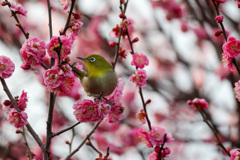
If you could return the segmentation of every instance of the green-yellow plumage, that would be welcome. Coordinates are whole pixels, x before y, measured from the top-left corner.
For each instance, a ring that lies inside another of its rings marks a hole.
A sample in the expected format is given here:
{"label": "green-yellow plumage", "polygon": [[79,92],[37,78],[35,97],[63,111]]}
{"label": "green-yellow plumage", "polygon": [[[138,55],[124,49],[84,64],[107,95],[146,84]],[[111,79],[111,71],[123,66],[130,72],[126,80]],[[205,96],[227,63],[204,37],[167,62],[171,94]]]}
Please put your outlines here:
{"label": "green-yellow plumage", "polygon": [[88,70],[88,73],[83,72],[79,70],[74,67],[72,67],[72,69],[78,76],[81,81],[82,85],[84,89],[87,93],[89,95],[97,96],[98,95],[106,96],[111,94],[115,88],[117,84],[117,76],[112,66],[101,56],[96,54],[92,54],[84,58],[78,57],[79,59],[83,60]]}

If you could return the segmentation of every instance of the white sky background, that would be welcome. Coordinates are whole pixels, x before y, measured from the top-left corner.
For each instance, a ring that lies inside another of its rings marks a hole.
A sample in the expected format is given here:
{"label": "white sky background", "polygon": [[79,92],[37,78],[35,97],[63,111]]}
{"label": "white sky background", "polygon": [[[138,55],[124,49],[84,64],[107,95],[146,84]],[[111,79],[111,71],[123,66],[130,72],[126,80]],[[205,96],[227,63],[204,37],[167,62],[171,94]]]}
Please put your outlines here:
{"label": "white sky background", "polygon": [[[43,86],[39,83],[33,73],[24,71],[19,67],[22,63],[20,57],[15,55],[20,52],[11,46],[6,46],[0,42],[0,55],[7,55],[15,64],[16,68],[12,78],[5,79],[13,95],[20,95],[23,89],[28,92],[28,107],[26,111],[29,117],[29,121],[38,134],[45,134],[46,118],[45,116],[46,112],[44,105],[45,93]],[[175,21],[169,22],[165,20],[165,14],[161,11],[157,11],[158,17],[161,22],[164,29],[168,34],[174,36],[174,42],[184,58],[197,62],[199,57],[195,55],[202,54],[203,51],[199,50],[196,45],[196,39],[193,33],[181,33],[179,29],[179,23]],[[153,23],[152,10],[148,0],[130,0],[126,14],[135,21],[134,27],[141,30],[148,28],[152,28],[149,32],[149,40],[154,43],[150,45],[157,45],[156,40],[162,41],[162,35],[158,32],[154,32],[155,24]],[[202,91],[204,93],[208,93],[215,106],[224,106],[233,111],[234,104],[232,88],[227,81],[222,81],[211,73],[208,73],[206,77],[207,83]],[[221,159],[221,153],[215,151],[216,149],[215,144],[203,144],[199,142],[190,144],[183,150],[188,160],[211,160],[214,158]],[[104,13],[106,5],[112,5],[117,11],[119,4],[119,0],[78,0],[79,4],[84,13],[95,14]],[[25,7],[28,9],[28,18],[40,25],[46,24],[47,12],[45,7],[34,4]],[[189,73],[185,73],[183,68],[180,65],[175,72],[175,80],[177,85],[183,90],[191,90],[192,86],[189,80]],[[145,99],[151,98],[153,102],[149,105],[150,113],[151,113],[155,110],[161,110],[167,114],[167,103],[156,95],[147,91],[144,91]],[[210,131],[202,121],[198,126],[194,126],[194,128],[187,128],[189,136],[197,140],[200,137],[207,137]],[[214,70],[219,63],[214,50],[212,46],[207,45],[204,49],[204,54],[207,58],[206,62],[209,70]],[[119,12],[115,12],[114,14],[110,14],[109,17],[111,23],[104,23],[100,29],[103,35],[110,40],[109,33],[114,26],[121,21],[118,17]],[[9,140],[17,139],[14,127],[4,124],[8,128],[7,132],[1,129],[0,143],[6,143],[5,138],[9,138]],[[65,133],[54,150],[63,156],[65,156],[68,149],[67,145],[64,145],[64,140],[70,139],[71,133]],[[229,114],[216,110],[213,116],[216,121],[220,124],[227,124]],[[141,159],[138,155],[133,155],[131,150],[126,154],[120,157],[112,155],[114,160],[124,160]],[[54,25],[54,35],[58,35],[58,30],[65,25],[65,20],[61,17],[56,17],[53,13],[53,23],[55,18],[61,21]],[[150,65],[146,68],[148,76],[150,77],[155,75],[156,70],[154,70],[155,64],[155,60],[150,58]],[[230,15],[231,14],[236,17],[240,15],[235,3],[229,3],[226,7],[231,9]],[[145,53],[144,44],[141,40],[135,45],[135,50],[139,52]],[[75,102],[67,98],[60,98],[59,101],[69,107]],[[66,113],[72,120],[73,122],[77,122],[72,115],[73,111],[71,107],[66,109]],[[7,99],[0,85],[0,96],[1,100]],[[172,152],[169,159],[181,160]],[[76,135],[75,140],[74,149],[81,140]],[[85,150],[89,147],[85,147],[77,154],[85,154]],[[169,131],[168,126],[163,126]],[[124,83],[129,84],[126,79]],[[146,21],[150,23],[142,24]],[[87,125],[85,129],[90,129]],[[44,42],[48,43],[48,39]],[[130,62],[130,59],[125,60]],[[47,33],[47,31],[42,31]]]}

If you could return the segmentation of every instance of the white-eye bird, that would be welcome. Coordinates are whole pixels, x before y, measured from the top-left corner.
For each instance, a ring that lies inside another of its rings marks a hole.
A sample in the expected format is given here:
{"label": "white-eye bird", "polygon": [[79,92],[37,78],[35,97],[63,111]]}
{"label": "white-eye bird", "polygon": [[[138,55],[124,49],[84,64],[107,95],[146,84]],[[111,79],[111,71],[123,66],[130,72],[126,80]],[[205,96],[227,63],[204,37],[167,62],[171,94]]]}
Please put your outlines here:
{"label": "white-eye bird", "polygon": [[96,54],[92,54],[84,58],[80,57],[76,57],[84,61],[85,64],[88,71],[87,73],[83,72],[72,66],[72,70],[76,73],[81,81],[83,87],[86,93],[90,96],[102,96],[104,97],[111,94],[114,90],[116,86],[118,81],[117,76],[111,64],[110,64],[101,56]]}

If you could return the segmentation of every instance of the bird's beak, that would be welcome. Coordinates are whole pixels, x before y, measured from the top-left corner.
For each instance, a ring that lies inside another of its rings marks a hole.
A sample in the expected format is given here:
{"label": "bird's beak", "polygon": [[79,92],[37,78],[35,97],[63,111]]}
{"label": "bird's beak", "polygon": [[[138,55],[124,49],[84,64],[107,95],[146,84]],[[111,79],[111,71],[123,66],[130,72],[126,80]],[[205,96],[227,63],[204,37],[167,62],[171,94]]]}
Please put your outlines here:
{"label": "bird's beak", "polygon": [[80,57],[76,57],[79,59],[83,60],[84,61],[88,59],[86,58]]}

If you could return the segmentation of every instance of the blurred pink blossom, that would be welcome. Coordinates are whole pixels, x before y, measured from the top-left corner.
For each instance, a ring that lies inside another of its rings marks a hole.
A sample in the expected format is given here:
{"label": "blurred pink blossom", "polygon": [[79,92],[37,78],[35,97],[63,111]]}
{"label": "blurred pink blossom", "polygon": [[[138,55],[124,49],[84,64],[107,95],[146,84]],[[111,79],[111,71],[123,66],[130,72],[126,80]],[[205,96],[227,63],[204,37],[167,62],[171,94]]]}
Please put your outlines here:
{"label": "blurred pink blossom", "polygon": [[11,76],[15,69],[15,66],[14,63],[10,60],[11,59],[5,56],[0,56],[0,77],[5,78],[9,78]]}
{"label": "blurred pink blossom", "polygon": [[141,128],[138,130],[138,136],[145,145],[149,148],[153,147],[153,146],[149,139],[148,134],[150,134]]}
{"label": "blurred pink blossom", "polygon": [[59,0],[60,3],[63,10],[67,10],[70,0]]}
{"label": "blurred pink blossom", "polygon": [[229,160],[236,160],[240,159],[240,149],[234,149],[230,151],[230,154],[232,156],[227,159]]}
{"label": "blurred pink blossom", "polygon": [[147,115],[144,111],[143,109],[138,113],[136,114],[136,118],[137,118],[141,126],[142,125],[146,123],[146,119]]}
{"label": "blurred pink blossom", "polygon": [[[150,141],[152,145],[157,146],[159,146],[163,144],[164,142],[164,141],[167,143],[173,142],[175,140],[173,139],[171,134],[167,134],[166,132],[164,128],[156,126],[153,126],[151,131],[150,131],[148,135],[149,141]],[[166,136],[166,141],[165,140],[164,137],[166,133],[167,135]]]}
{"label": "blurred pink blossom", "polygon": [[224,68],[225,68],[227,72],[233,71],[234,69],[234,67],[232,61],[230,57],[227,53],[228,52],[223,52],[222,55],[222,63]]}
{"label": "blurred pink blossom", "polygon": [[240,42],[238,39],[237,41],[235,37],[229,37],[227,40],[227,42],[223,44],[222,48],[224,53],[228,54],[229,57],[234,58],[238,57],[240,54]]}
{"label": "blurred pink blossom", "polygon": [[21,4],[17,4],[16,2],[12,2],[10,3],[11,5],[10,9],[17,14],[19,14],[25,16],[26,16],[27,12],[27,10],[23,8]]}
{"label": "blurred pink blossom", "polygon": [[208,108],[208,104],[206,100],[204,99],[194,98],[193,100],[189,100],[188,99],[187,104],[190,105],[196,109],[196,108],[203,109],[207,109]]}
{"label": "blurred pink blossom", "polygon": [[83,23],[79,21],[73,21],[70,25],[71,28],[74,35],[77,36],[79,35],[80,30],[83,25]]}

